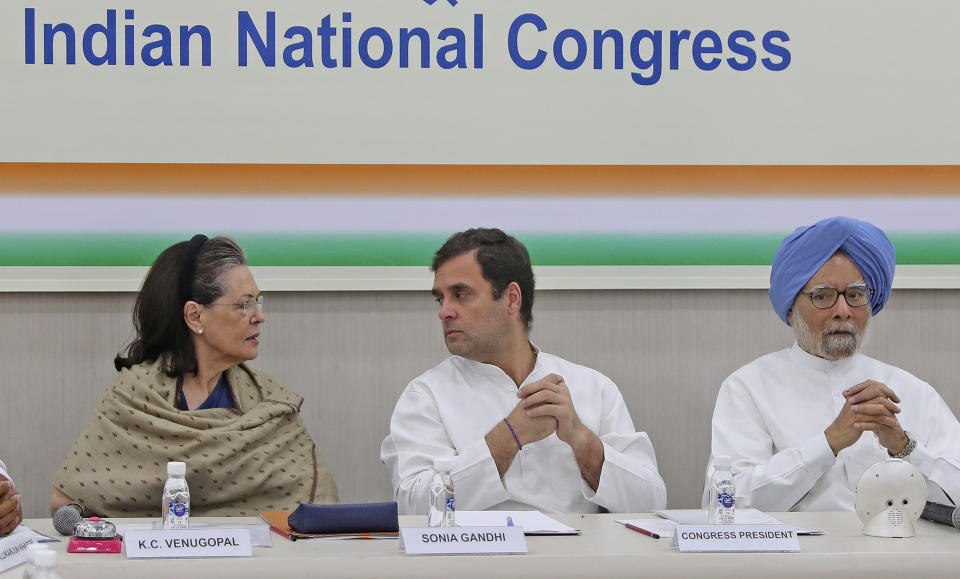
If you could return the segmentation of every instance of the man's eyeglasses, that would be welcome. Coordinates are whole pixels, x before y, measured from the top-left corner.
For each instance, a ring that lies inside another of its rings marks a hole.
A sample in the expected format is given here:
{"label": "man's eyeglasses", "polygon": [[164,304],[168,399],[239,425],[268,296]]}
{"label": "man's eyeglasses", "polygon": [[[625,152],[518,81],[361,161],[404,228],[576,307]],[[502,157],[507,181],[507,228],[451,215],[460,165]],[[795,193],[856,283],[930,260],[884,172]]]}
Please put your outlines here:
{"label": "man's eyeglasses", "polygon": [[827,309],[833,307],[838,301],[840,295],[843,295],[846,302],[850,307],[863,307],[869,303],[874,291],[866,286],[851,286],[842,291],[832,287],[824,287],[816,288],[809,292],[800,292],[809,297],[814,307],[820,309]]}
{"label": "man's eyeglasses", "polygon": [[256,299],[248,299],[241,303],[212,303],[208,306],[227,305],[241,307],[244,315],[252,315],[258,308],[262,313],[263,309],[264,297],[261,293]]}

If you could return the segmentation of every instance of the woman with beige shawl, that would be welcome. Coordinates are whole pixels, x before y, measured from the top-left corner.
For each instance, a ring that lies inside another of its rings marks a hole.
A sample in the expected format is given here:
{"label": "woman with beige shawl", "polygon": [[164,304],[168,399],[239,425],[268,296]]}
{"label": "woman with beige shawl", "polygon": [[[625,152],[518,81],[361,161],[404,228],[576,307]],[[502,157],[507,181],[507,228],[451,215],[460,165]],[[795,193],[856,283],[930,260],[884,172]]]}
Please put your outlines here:
{"label": "woman with beige shawl", "polygon": [[260,325],[265,321],[261,296],[241,248],[230,238],[197,236],[163,251],[147,274],[134,308],[135,339],[114,360],[120,375],[107,390],[95,414],[55,474],[50,503],[51,512],[72,501],[82,504],[87,512],[107,516],[159,516],[167,461],[184,461],[187,465],[187,479],[191,492],[191,515],[249,516],[261,511],[293,510],[300,503],[338,503],[336,487],[298,413],[304,399],[243,363],[258,356]]}

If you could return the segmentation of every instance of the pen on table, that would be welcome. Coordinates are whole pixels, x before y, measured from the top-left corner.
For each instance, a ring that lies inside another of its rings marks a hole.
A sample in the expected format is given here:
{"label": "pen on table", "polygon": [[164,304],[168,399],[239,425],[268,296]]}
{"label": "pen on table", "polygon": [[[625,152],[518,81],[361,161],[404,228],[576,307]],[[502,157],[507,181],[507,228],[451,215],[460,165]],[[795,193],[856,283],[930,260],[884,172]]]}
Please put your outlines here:
{"label": "pen on table", "polygon": [[506,518],[506,526],[511,527],[515,526],[511,516],[508,515]]}
{"label": "pen on table", "polygon": [[655,539],[661,539],[660,535],[651,531],[647,530],[629,523],[625,523],[625,526],[630,529],[643,534],[651,537]]}

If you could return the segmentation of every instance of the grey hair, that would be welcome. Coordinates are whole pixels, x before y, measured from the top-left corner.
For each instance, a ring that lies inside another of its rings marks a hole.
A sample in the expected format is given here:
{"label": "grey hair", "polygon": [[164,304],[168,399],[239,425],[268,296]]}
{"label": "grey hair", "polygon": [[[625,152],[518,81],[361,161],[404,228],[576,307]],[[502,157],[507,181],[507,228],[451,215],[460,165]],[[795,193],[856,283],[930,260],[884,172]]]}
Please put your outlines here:
{"label": "grey hair", "polygon": [[[117,355],[114,361],[117,371],[145,362],[152,362],[162,357],[161,367],[168,376],[177,377],[197,371],[196,354],[191,333],[184,319],[184,303],[180,294],[180,280],[183,254],[188,248],[189,241],[182,241],[164,250],[153,263],[143,283],[134,307],[133,320],[136,335],[127,347]],[[209,305],[226,292],[221,277],[232,268],[246,264],[246,256],[238,244],[227,237],[215,237],[204,242],[196,256],[188,299],[203,305]]]}
{"label": "grey hair", "polygon": [[205,242],[202,251],[197,258],[191,285],[191,294],[190,299],[202,305],[208,305],[226,293],[222,278],[223,274],[234,267],[247,264],[247,259],[243,249],[232,239],[225,237],[214,237]]}

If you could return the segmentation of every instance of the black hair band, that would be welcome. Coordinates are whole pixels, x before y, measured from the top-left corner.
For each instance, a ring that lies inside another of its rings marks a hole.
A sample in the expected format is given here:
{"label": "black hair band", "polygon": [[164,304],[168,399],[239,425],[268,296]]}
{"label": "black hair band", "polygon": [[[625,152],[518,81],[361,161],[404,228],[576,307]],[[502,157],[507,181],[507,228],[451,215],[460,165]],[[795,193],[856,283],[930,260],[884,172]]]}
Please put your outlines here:
{"label": "black hair band", "polygon": [[179,283],[179,289],[180,303],[186,303],[190,297],[192,281],[196,263],[196,259],[199,252],[204,243],[208,240],[208,237],[202,234],[196,234],[191,238],[181,256],[180,262]]}

